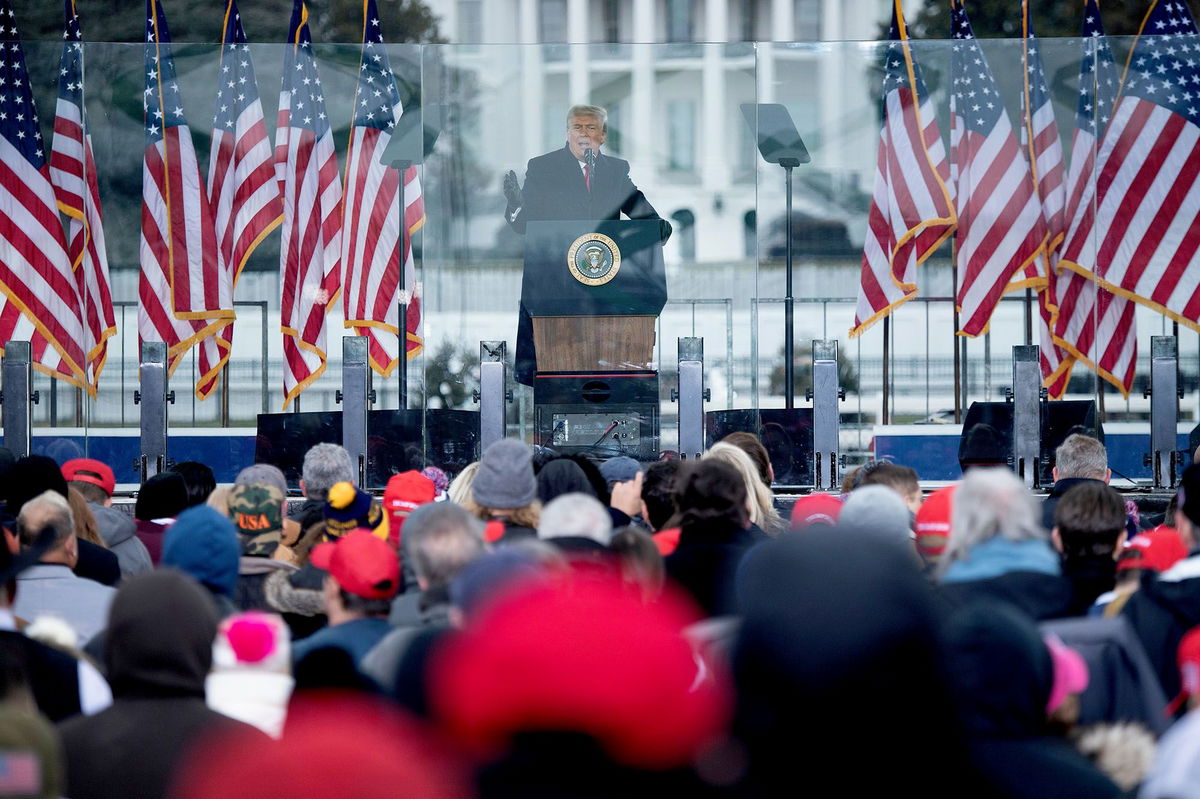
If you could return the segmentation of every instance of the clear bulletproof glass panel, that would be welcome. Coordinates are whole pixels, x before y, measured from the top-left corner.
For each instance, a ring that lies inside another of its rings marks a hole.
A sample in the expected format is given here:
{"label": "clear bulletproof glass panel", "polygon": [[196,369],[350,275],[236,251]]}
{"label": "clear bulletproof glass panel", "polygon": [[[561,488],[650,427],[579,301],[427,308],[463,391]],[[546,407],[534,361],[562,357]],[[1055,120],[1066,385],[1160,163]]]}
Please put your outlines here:
{"label": "clear bulletproof glass panel", "polygon": [[[847,335],[855,323],[880,140],[882,86],[890,51],[886,42],[491,45],[391,45],[385,48],[405,104],[403,157],[418,166],[425,221],[412,235],[421,348],[404,369],[372,377],[374,412],[368,433],[368,468],[376,485],[397,469],[434,462],[455,471],[477,456],[480,342],[505,341],[510,380],[516,375],[523,292],[540,287],[565,303],[562,285],[527,274],[531,238],[506,220],[505,175],[527,184],[531,160],[564,150],[570,106],[586,102],[608,110],[600,164],[623,170],[672,233],[644,274],[661,281],[661,306],[618,307],[612,318],[648,317],[648,322],[585,329],[568,323],[541,331],[549,351],[579,344],[589,361],[553,365],[543,391],[515,382],[505,418],[509,435],[604,456],[628,451],[647,459],[679,447],[678,358],[680,338],[702,338],[705,412],[784,409],[786,240],[793,240],[795,406],[808,409],[814,340],[836,340],[840,364],[840,448],[849,466],[872,456],[918,457],[922,447],[954,457],[941,443],[971,402],[1003,402],[1012,383],[1012,346],[1038,342],[1043,319],[1037,296],[1020,289],[1001,298],[986,333],[968,339],[955,334],[954,240],[946,240],[914,271],[916,295],[855,337]],[[41,372],[34,373],[33,448],[60,458],[86,453],[111,460],[122,483],[137,482],[139,229],[142,199],[144,48],[139,44],[85,43],[89,123],[103,208],[116,328],[95,398]],[[280,324],[279,233],[266,235],[241,270],[234,298],[237,316],[227,372],[207,400],[194,395],[201,364],[196,350],[184,354],[170,379],[171,456],[233,469],[285,428],[259,435],[258,415],[296,411],[284,402],[284,350]],[[1180,428],[1191,428],[1200,412],[1200,345],[1190,329],[1136,303],[1129,310],[1138,345],[1128,397],[1079,361],[1070,372],[1065,398],[1095,401],[1111,436],[1145,432],[1151,336],[1179,334]],[[1121,70],[1133,40],[1045,39],[1038,43],[1067,170],[1072,165],[1081,57],[1108,43]],[[207,172],[222,53],[216,45],[175,46],[179,93],[202,172]],[[339,163],[343,171],[360,69],[360,44],[318,44],[313,47]],[[756,130],[743,119],[742,105],[782,103],[812,157],[792,173],[792,216],[785,217],[785,170],[762,159]],[[924,78],[943,150],[950,151],[953,41],[919,41],[910,46]],[[1000,39],[979,41],[1017,142],[1021,142],[1024,42]],[[326,317],[327,370],[299,395],[301,414],[339,412],[343,318],[340,300]],[[61,41],[26,41],[24,50],[44,135],[51,133]],[[249,45],[268,135],[273,136],[287,47],[277,44]],[[340,429],[318,419],[305,435],[340,440]],[[1146,477],[1145,467],[1131,454],[1120,466],[1130,477]],[[562,246],[553,280],[568,274],[570,246]],[[1088,302],[1093,325],[1103,328],[1105,303]],[[635,247],[625,262],[626,277],[638,274]],[[1097,297],[1096,283],[1085,281],[1079,296]]]}

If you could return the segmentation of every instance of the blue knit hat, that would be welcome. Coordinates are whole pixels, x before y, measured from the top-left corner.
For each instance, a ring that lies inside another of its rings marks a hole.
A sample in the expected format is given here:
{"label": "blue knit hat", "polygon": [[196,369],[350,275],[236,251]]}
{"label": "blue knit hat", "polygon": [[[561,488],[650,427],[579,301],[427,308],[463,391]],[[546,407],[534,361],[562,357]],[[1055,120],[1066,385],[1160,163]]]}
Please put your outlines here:
{"label": "blue knit hat", "polygon": [[241,544],[232,522],[216,510],[206,505],[198,505],[181,513],[164,537],[161,565],[173,567],[188,574],[210,590],[232,597],[238,578]]}

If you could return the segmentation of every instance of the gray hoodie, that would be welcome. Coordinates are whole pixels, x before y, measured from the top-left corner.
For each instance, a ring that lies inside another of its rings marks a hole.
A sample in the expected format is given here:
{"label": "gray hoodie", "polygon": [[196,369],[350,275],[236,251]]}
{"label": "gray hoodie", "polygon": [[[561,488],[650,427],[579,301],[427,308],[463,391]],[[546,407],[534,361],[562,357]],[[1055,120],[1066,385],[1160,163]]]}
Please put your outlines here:
{"label": "gray hoodie", "polygon": [[131,576],[152,570],[153,564],[145,545],[135,536],[135,523],[131,517],[118,509],[93,503],[88,504],[96,519],[99,533],[110,551],[117,556],[122,578],[127,578]]}

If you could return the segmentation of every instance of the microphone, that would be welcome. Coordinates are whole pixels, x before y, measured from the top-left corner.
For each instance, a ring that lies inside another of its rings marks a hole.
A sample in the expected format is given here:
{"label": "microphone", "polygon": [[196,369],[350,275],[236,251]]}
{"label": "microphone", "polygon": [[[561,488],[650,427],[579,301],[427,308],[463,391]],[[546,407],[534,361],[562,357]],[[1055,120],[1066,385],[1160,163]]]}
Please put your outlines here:
{"label": "microphone", "polygon": [[586,148],[584,155],[585,161],[589,168],[594,169],[596,161],[596,152],[591,148]]}

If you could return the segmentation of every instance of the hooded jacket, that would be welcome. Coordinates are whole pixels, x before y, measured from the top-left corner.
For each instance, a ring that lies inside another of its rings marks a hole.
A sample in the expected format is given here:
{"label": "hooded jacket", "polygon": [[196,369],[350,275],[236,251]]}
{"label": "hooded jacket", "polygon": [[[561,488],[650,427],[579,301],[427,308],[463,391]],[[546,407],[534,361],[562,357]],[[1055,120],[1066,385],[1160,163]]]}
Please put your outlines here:
{"label": "hooded jacket", "polygon": [[963,714],[973,765],[981,772],[995,796],[1039,798],[1044,797],[1119,797],[1120,790],[1064,739],[1048,736],[1046,706],[1054,680],[1052,658],[1035,625],[1016,608],[993,602],[973,602],[959,609],[947,624],[948,663]]}
{"label": "hooded jacket", "polygon": [[59,726],[68,765],[66,794],[74,799],[110,797],[163,797],[188,753],[207,736],[240,731],[255,735],[253,728],[209,710],[205,704],[205,679],[210,669],[217,617],[211,600],[200,586],[179,572],[161,570],[129,579],[120,589],[112,605],[105,656],[108,677],[114,693],[114,705],[95,716],[73,718]]}
{"label": "hooded jacket", "polygon": [[1168,698],[1176,696],[1181,688],[1177,660],[1178,647],[1184,633],[1200,623],[1200,554],[1193,554],[1157,577],[1151,573],[1143,574],[1141,587],[1126,603],[1121,614],[1128,619],[1141,641]]}
{"label": "hooded jacket", "polygon": [[143,543],[135,536],[136,526],[134,521],[130,516],[116,508],[93,503],[89,503],[89,507],[95,517],[99,533],[108,548],[117,558],[122,577],[129,577],[149,571],[153,568],[149,553]]}
{"label": "hooded jacket", "polygon": [[1074,594],[1071,583],[1061,575],[1060,558],[1046,542],[1038,540],[1012,541],[997,537],[981,543],[970,550],[966,558],[951,564],[942,577],[937,595],[952,609],[976,601],[998,601],[1010,604],[1038,621],[1069,616]]}

